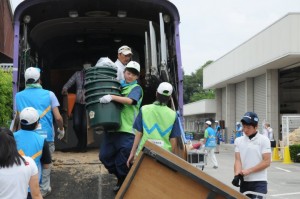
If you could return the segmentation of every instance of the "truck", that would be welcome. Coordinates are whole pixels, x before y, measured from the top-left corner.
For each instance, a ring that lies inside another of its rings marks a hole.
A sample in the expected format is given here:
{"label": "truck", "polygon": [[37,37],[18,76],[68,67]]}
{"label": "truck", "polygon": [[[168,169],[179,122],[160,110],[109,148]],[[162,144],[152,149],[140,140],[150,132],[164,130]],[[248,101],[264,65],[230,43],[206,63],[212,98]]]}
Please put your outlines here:
{"label": "truck", "polygon": [[[13,97],[19,91],[23,90],[25,86],[24,73],[28,67],[39,67],[41,71],[41,77],[43,88],[53,91],[62,105],[63,98],[61,91],[64,84],[75,71],[82,69],[83,63],[87,60],[95,64],[100,57],[108,57],[112,60],[116,60],[118,48],[123,45],[129,45],[133,51],[132,60],[139,62],[141,66],[141,72],[139,80],[144,92],[143,104],[151,104],[155,99],[156,89],[160,82],[165,81],[171,83],[174,89],[170,106],[177,112],[182,123],[183,113],[183,75],[181,58],[179,28],[180,20],[179,13],[175,5],[167,0],[25,0],[18,5],[14,14],[14,41],[13,64]],[[184,136],[179,141],[179,151],[184,150]],[[68,133],[73,130],[69,128]],[[16,106],[14,101],[14,111]]]}

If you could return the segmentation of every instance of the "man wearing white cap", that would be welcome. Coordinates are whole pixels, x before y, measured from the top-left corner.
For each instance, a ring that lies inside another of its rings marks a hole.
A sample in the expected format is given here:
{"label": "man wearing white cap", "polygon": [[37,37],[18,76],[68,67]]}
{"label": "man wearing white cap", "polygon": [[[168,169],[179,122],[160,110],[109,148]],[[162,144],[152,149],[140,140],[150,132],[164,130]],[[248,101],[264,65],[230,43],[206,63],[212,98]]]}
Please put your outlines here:
{"label": "man wearing white cap", "polygon": [[212,124],[212,122],[208,120],[208,121],[205,122],[205,127],[206,127],[204,135],[205,150],[207,151],[210,158],[214,166],[212,167],[215,169],[219,168],[218,167],[218,163],[214,152],[216,147],[216,133],[211,126]]}
{"label": "man wearing white cap", "polygon": [[141,109],[134,123],[133,127],[136,131],[134,143],[131,150],[130,155],[127,161],[128,168],[134,159],[135,155],[137,155],[143,147],[146,141],[149,141],[169,151],[174,153],[177,143],[177,137],[181,136],[179,123],[178,121],[176,112],[168,107],[167,105],[170,99],[173,89],[172,85],[167,82],[163,82],[157,87],[156,97],[156,101],[152,104],[148,105],[144,105]]}
{"label": "man wearing white cap", "polygon": [[125,67],[130,61],[133,54],[130,47],[129,47],[125,45],[123,46],[121,46],[118,50],[118,57],[115,63],[118,68],[117,75],[117,80],[124,80],[124,71]]}
{"label": "man wearing white cap", "polygon": [[118,182],[113,190],[118,191],[122,184],[129,171],[129,169],[126,165],[134,139],[134,135],[135,133],[132,127],[136,116],[138,115],[139,109],[143,96],[143,92],[141,86],[137,84],[137,80],[139,76],[140,70],[140,64],[134,61],[130,61],[126,66],[124,72],[124,78],[126,79],[120,81],[122,89],[121,92],[121,96],[113,95],[105,95],[99,99],[100,103],[109,103],[113,101],[123,104],[123,107],[121,111],[121,127],[114,132],[104,132],[104,136],[102,140],[102,143],[100,151],[99,158],[109,172],[113,174],[118,178]]}
{"label": "man wearing white cap", "polygon": [[[39,134],[45,138],[48,143],[51,154],[55,151],[54,138],[55,132],[53,126],[53,115],[55,119],[58,127],[57,131],[59,134],[57,139],[62,139],[64,136],[63,120],[58,108],[59,104],[57,98],[53,92],[43,89],[40,83],[40,69],[35,67],[29,67],[25,72],[25,78],[26,88],[16,94],[16,105],[18,114],[26,107],[33,107],[37,110],[41,112],[39,126],[35,129]],[[43,196],[47,195],[51,192],[50,179],[51,167],[48,169],[43,169],[43,174],[41,188],[41,192]]]}
{"label": "man wearing white cap", "polygon": [[40,117],[36,109],[32,107],[27,107],[22,110],[20,114],[20,119],[21,129],[14,133],[14,135],[16,142],[18,151],[20,155],[24,156],[28,156],[33,158],[38,168],[39,180],[40,182],[42,174],[42,170],[50,167],[51,161],[51,156],[48,144],[44,138],[38,134],[35,130],[38,126]]}

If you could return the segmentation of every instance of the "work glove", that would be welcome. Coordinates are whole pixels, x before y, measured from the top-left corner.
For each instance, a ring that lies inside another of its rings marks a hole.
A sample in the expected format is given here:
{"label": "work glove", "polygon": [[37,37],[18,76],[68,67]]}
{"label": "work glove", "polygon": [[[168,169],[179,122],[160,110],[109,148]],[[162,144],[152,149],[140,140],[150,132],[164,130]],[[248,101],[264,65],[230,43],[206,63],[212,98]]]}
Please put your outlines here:
{"label": "work glove", "polygon": [[58,127],[57,132],[59,133],[58,138],[60,140],[64,137],[65,133],[64,129],[62,130],[61,131]]}
{"label": "work glove", "polygon": [[241,181],[243,181],[243,176],[240,174],[233,177],[235,178],[232,180],[232,184],[237,187],[240,187]]}
{"label": "work glove", "polygon": [[101,104],[102,103],[107,103],[111,102],[112,98],[112,96],[108,94],[109,95],[104,95],[103,97],[99,98]]}

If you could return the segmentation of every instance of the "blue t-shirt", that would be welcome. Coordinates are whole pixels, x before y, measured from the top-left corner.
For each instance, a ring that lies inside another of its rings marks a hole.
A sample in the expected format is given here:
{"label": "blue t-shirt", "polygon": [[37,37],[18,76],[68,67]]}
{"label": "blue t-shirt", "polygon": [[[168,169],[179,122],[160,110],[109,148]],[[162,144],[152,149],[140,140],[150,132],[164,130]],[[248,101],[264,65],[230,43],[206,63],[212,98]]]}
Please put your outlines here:
{"label": "blue t-shirt", "polygon": [[140,86],[137,86],[133,88],[130,92],[127,97],[133,100],[133,103],[132,104],[134,105],[138,102],[142,95],[142,91]]}
{"label": "blue t-shirt", "polygon": [[[179,123],[177,113],[176,116],[175,120],[170,136],[170,138],[173,138],[181,136]],[[133,127],[133,128],[142,133],[143,133],[143,132],[142,115],[141,110],[135,120]]]}

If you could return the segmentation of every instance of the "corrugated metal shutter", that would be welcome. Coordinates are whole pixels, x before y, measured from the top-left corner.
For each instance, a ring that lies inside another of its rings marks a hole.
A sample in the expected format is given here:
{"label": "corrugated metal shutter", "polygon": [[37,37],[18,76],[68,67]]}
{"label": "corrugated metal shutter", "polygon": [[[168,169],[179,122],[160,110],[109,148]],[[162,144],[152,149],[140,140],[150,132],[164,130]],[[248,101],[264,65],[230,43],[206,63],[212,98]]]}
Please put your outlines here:
{"label": "corrugated metal shutter", "polygon": [[241,118],[244,114],[245,112],[245,82],[241,82],[236,84],[236,114],[235,113],[236,117],[236,122],[241,120]]}
{"label": "corrugated metal shutter", "polygon": [[262,128],[262,121],[267,118],[266,117],[267,108],[266,105],[266,76],[265,74],[254,78],[254,112],[257,113],[257,114],[259,118],[259,129],[261,132]]}
{"label": "corrugated metal shutter", "polygon": [[222,88],[222,106],[221,104],[222,108],[222,114],[221,118],[222,120],[226,120],[225,116],[226,118],[226,106],[227,108],[226,101],[226,87],[224,88]]}

